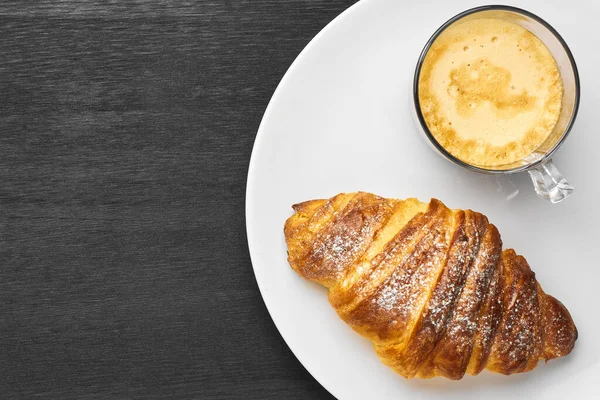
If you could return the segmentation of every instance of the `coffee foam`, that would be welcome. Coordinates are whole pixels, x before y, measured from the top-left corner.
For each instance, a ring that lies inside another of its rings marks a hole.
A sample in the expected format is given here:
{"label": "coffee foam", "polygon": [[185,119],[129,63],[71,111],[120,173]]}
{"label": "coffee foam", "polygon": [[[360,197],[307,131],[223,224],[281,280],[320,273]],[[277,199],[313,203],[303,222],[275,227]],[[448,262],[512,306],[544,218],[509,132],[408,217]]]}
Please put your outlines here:
{"label": "coffee foam", "polygon": [[526,157],[536,150],[552,132],[560,114],[563,89],[559,70],[549,50],[535,35],[517,24],[498,19],[481,18],[460,21],[447,28],[433,43],[424,60],[419,79],[419,99],[423,116],[429,129],[438,142],[454,156],[470,164],[485,167],[495,167],[513,163]]}

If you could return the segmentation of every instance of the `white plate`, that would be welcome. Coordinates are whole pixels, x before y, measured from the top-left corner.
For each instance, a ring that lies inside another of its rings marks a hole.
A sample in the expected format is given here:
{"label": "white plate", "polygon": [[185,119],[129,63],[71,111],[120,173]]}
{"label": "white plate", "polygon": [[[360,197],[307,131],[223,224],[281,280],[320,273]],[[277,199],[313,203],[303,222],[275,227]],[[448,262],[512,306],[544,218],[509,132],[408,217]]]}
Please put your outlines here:
{"label": "white plate", "polygon": [[[565,38],[578,62],[582,85],[580,112],[574,130],[554,159],[565,176],[576,186],[577,192],[564,202],[555,206],[537,198],[526,174],[505,179],[475,174],[454,166],[434,153],[417,134],[409,113],[409,95],[414,64],[423,45],[435,29],[456,13],[481,4],[472,0],[431,1],[365,0],[347,10],[319,33],[294,62],[276,90],[261,123],[253,151],[248,178],[246,209],[248,241],[256,277],[269,313],[289,346],[308,371],[338,399],[433,399],[443,394],[445,399],[503,399],[509,396],[532,398],[600,398],[600,348],[599,273],[600,222],[598,162],[600,155],[600,98],[599,41],[600,2],[565,0],[514,1],[513,5],[530,10],[550,22]],[[370,191],[388,197],[439,198],[451,207],[470,208],[483,212],[499,228],[506,247],[513,247],[527,258],[545,290],[562,301],[571,312],[580,334],[572,355],[540,366],[532,372],[508,377],[487,372],[455,382],[441,378],[430,380],[406,380],[379,362],[369,342],[356,334],[337,317],[327,300],[325,289],[300,278],[288,267],[282,224],[292,213],[290,204],[356,190]],[[520,193],[508,200],[516,189]]]}

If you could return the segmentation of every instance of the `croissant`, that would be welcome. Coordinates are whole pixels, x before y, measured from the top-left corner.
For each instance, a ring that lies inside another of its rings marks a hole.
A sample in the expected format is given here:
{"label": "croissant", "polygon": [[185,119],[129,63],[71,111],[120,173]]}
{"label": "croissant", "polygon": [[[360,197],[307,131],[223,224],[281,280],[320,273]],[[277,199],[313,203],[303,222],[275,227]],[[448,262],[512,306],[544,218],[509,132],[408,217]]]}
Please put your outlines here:
{"label": "croissant", "polygon": [[541,359],[548,360],[564,356],[571,352],[578,334],[570,314],[563,304],[543,291],[525,259],[510,249],[503,251],[500,234],[484,215],[470,210],[452,210],[433,198],[428,205],[415,199],[400,200],[383,198],[369,193],[338,194],[329,200],[313,200],[294,205],[295,214],[286,221],[284,230],[290,265],[300,276],[328,287],[329,300],[340,317],[357,332],[372,341],[376,352],[382,361],[406,378],[443,376],[454,380],[461,379],[465,373],[476,375],[485,369],[508,375],[533,370]]}

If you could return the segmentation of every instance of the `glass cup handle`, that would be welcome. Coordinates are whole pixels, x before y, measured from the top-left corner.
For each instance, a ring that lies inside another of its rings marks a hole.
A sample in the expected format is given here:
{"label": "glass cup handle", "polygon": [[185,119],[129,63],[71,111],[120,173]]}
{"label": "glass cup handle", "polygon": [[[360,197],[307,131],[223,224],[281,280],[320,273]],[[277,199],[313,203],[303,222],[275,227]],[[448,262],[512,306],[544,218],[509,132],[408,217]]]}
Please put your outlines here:
{"label": "glass cup handle", "polygon": [[529,170],[528,171],[533,183],[536,192],[539,197],[548,200],[552,203],[559,203],[565,199],[575,191],[574,187],[568,183],[564,177],[560,173],[551,160],[547,160],[541,164]]}

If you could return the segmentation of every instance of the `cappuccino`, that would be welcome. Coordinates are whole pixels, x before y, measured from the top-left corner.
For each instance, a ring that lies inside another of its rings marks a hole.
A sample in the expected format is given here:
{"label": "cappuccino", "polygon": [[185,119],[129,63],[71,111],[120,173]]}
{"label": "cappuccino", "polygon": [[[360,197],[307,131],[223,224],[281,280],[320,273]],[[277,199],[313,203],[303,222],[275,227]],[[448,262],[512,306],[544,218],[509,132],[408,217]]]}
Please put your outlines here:
{"label": "cappuccino", "polygon": [[426,125],[439,144],[455,157],[471,165],[482,167],[500,167],[523,159],[534,152],[549,136],[558,120],[562,105],[563,85],[557,64],[547,47],[531,32],[517,24],[500,19],[486,18],[475,18],[456,22],[443,31],[430,47],[423,61],[418,82],[418,95],[421,109]]}

